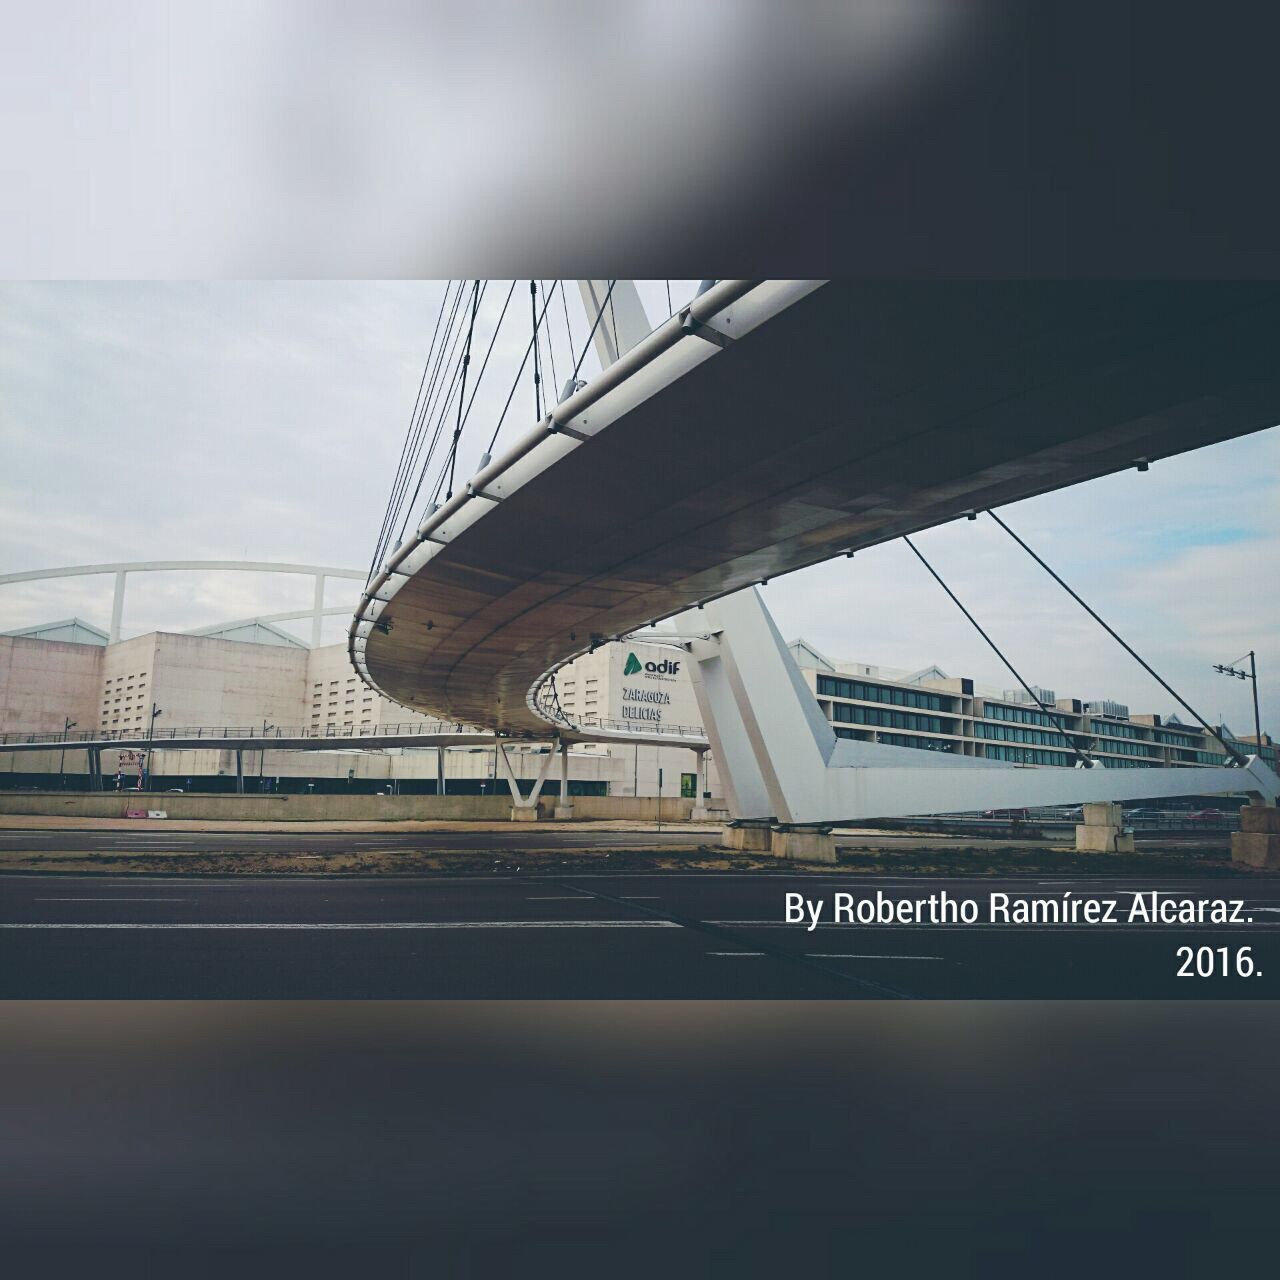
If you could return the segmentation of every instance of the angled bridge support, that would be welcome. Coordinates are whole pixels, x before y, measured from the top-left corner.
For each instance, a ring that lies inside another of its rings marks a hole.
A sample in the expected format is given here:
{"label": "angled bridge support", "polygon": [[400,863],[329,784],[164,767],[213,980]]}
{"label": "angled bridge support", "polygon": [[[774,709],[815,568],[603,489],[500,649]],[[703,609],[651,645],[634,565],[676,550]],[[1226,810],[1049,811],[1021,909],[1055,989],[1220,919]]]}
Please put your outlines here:
{"label": "angled bridge support", "polygon": [[1152,768],[1137,778],[1131,770],[1021,765],[837,738],[805,683],[755,588],[707,604],[700,613],[711,638],[690,642],[695,689],[709,738],[720,765],[732,815],[741,822],[772,822],[774,851],[810,857],[813,831],[871,818],[911,816],[994,808],[1032,807],[1121,800],[1139,790],[1144,797],[1249,792],[1271,805],[1280,797],[1280,779],[1256,756],[1249,757],[1245,768]]}

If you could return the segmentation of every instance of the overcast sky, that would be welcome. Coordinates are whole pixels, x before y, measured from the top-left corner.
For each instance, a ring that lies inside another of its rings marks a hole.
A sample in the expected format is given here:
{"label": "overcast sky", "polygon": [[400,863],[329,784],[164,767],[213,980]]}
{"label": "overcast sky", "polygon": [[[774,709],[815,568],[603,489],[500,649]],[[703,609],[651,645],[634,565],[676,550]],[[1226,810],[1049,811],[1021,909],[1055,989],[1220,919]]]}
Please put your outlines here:
{"label": "overcast sky", "polygon": [[[0,572],[115,560],[241,558],[367,567],[440,304],[442,285],[416,282],[0,284]],[[1280,651],[1276,569],[1280,562],[1280,428],[1018,504],[1004,513],[1011,523],[1203,713],[1245,733],[1251,729],[1248,688],[1209,669],[1256,648],[1262,673],[1264,724],[1280,722]],[[1028,679],[1064,695],[1117,698],[1136,711],[1174,712],[1176,706],[995,525],[963,521],[920,535],[918,544]],[[830,656],[916,669],[931,663],[1003,689],[1014,683],[906,548],[899,542],[774,580],[764,594],[785,636],[801,635]],[[164,574],[130,581],[124,633],[184,628],[310,606],[310,582],[243,574]],[[76,615],[105,627],[110,617],[111,579],[89,578],[0,588],[0,630]],[[473,412],[473,424],[495,423],[528,339],[528,292],[522,285],[512,298],[523,324],[506,322]],[[501,437],[509,440],[534,417],[528,376],[519,387]],[[489,431],[464,434],[458,474],[470,475]],[[568,340],[558,298],[553,305],[558,380],[565,381]],[[641,290],[652,321],[666,315],[666,285],[658,280]],[[571,289],[569,323],[580,351],[587,331],[583,307]],[[487,306],[492,322],[509,283],[493,282]],[[344,606],[355,594],[334,581],[327,603]],[[672,281],[673,301],[687,300],[697,282]],[[325,639],[339,640],[346,625],[334,618]],[[475,349],[489,341],[481,322]]]}

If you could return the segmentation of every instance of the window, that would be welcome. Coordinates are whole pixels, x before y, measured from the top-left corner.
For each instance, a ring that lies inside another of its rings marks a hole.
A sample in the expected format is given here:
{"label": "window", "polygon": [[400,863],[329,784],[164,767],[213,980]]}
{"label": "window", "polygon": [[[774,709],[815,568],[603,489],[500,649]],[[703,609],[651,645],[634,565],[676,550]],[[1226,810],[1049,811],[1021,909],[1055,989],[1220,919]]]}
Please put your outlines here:
{"label": "window", "polygon": [[954,711],[954,700],[943,695],[912,689],[895,688],[866,682],[819,675],[817,679],[817,693],[821,695],[860,701],[878,702],[935,711]]}

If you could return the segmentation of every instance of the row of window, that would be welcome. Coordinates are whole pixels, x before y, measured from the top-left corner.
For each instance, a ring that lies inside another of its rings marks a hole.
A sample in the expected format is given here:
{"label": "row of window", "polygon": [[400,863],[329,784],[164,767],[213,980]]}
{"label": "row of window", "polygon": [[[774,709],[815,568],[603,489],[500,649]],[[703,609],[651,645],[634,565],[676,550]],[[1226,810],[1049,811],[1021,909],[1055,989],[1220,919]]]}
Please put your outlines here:
{"label": "row of window", "polygon": [[871,707],[856,706],[844,703],[834,703],[832,713],[836,721],[904,729],[915,729],[923,732],[942,733],[950,728],[939,717]]}
{"label": "row of window", "polygon": [[1056,716],[1037,710],[1027,708],[1006,706],[992,703],[984,703],[984,714],[986,718],[1015,723],[1053,727],[1066,723],[1065,718],[1060,715]]}
{"label": "row of window", "polygon": [[972,727],[975,737],[1044,746],[1069,747],[1068,739],[1060,732],[1053,732],[1037,729],[1028,729],[987,724],[979,722]]}
{"label": "row of window", "polygon": [[[879,744],[948,752],[952,750],[952,745],[945,740],[929,739],[889,733],[880,733],[875,736]],[[837,737],[856,740],[868,741],[871,737],[870,733],[837,726],[834,730]]]}
{"label": "row of window", "polygon": [[1109,740],[1102,740],[1097,743],[1095,750],[1102,752],[1131,756],[1151,757],[1156,749],[1146,743]]}
{"label": "row of window", "polygon": [[1137,740],[1144,737],[1144,733],[1136,726],[1125,723],[1119,723],[1112,721],[1095,719],[1090,722],[1092,732],[1099,735]]}
{"label": "row of window", "polygon": [[1001,760],[1016,763],[1065,766],[1072,762],[1072,757],[1065,753],[1025,747],[1005,747],[991,744],[986,746],[985,751],[986,758]]}
{"label": "row of window", "polygon": [[817,679],[817,690],[819,695],[864,701],[877,702],[935,711],[952,711],[954,700],[938,694],[910,689],[893,688],[859,681],[819,675]]}

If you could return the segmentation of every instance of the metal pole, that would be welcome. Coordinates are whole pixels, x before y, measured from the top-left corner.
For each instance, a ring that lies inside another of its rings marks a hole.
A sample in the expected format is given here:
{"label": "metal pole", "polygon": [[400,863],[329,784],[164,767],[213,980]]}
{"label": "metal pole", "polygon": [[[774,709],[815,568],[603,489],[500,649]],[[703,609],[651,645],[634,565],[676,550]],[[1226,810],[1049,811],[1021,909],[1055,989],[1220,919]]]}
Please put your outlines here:
{"label": "metal pole", "polygon": [[65,790],[65,745],[70,728],[78,724],[69,717],[64,717],[64,727],[62,737],[63,745],[60,752],[60,766],[59,770],[60,778],[60,788]]}
{"label": "metal pole", "polygon": [[1249,654],[1251,677],[1253,684],[1253,703],[1257,751],[1258,757],[1262,758],[1262,735],[1260,725],[1260,716],[1258,687],[1255,652],[1251,650]]}

